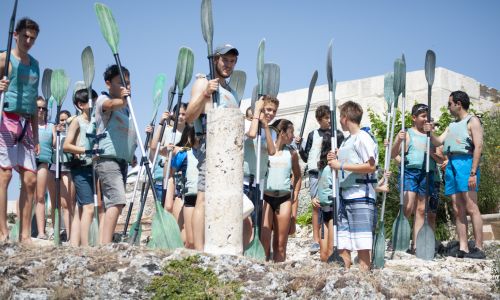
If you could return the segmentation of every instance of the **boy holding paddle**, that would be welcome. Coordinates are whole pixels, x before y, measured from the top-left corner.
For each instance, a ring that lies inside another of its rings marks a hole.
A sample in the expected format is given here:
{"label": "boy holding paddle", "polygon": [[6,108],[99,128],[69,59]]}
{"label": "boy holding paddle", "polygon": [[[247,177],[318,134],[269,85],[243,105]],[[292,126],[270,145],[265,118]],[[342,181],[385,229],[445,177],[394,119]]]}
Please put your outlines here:
{"label": "boy holding paddle", "polygon": [[340,206],[338,212],[338,248],[346,268],[351,268],[351,251],[357,251],[361,270],[367,271],[370,267],[370,252],[373,242],[373,233],[376,221],[375,216],[375,201],[376,193],[374,185],[377,181],[375,174],[377,168],[378,154],[377,144],[369,133],[360,129],[360,124],[363,113],[362,107],[353,101],[349,101],[340,106],[340,123],[343,131],[347,131],[351,134],[342,142],[337,154],[330,152],[327,157],[329,166],[333,169],[338,171]]}
{"label": "boy holding paddle", "polygon": [[[21,177],[21,191],[19,199],[19,215],[21,227],[20,238],[21,243],[31,243],[31,207],[33,202],[36,185],[36,168],[35,154],[39,153],[37,108],[36,100],[38,95],[39,71],[38,61],[28,54],[29,51],[34,44],[39,32],[39,27],[36,22],[28,18],[22,18],[16,25],[13,36],[16,41],[16,46],[12,51],[10,57],[6,57],[6,53],[0,53],[0,78],[4,77],[7,71],[9,75],[8,80],[0,80],[0,92],[4,93],[5,101],[0,129],[0,242],[7,240],[8,234],[6,213],[7,201],[7,191],[12,175],[13,168],[19,172]],[[9,59],[9,71],[4,66]]]}
{"label": "boy holding paddle", "polygon": [[124,66],[122,69],[127,87],[123,87],[121,83],[119,70],[117,65],[110,65],[104,73],[104,80],[109,92],[99,96],[96,102],[96,110],[95,114],[99,149],[105,151],[100,155],[96,165],[96,171],[100,181],[105,209],[104,223],[101,244],[106,244],[111,243],[119,215],[126,203],[125,186],[127,175],[128,163],[132,161],[136,147],[136,133],[129,116],[129,111],[127,105],[127,98],[130,94],[130,89],[129,72]]}

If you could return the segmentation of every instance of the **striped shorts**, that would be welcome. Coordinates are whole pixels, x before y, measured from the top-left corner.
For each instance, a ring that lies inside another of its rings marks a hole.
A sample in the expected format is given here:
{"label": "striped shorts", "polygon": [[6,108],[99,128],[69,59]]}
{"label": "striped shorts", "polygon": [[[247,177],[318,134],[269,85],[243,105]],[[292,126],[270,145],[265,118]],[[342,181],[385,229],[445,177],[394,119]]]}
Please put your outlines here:
{"label": "striped shorts", "polygon": [[376,211],[375,200],[368,198],[361,198],[359,199],[349,199],[351,200],[342,199],[339,209],[338,234],[338,249],[342,250],[343,249],[351,251],[356,250],[368,250],[372,249],[373,238],[373,234],[376,224]]}
{"label": "striped shorts", "polygon": [[26,124],[26,130],[23,136],[22,130],[24,126],[23,122],[29,122],[22,117],[14,113],[3,112],[3,116],[2,123],[0,127],[0,168],[5,169],[15,169],[16,171],[25,170],[36,174],[37,170],[34,148],[35,148],[31,123]]}

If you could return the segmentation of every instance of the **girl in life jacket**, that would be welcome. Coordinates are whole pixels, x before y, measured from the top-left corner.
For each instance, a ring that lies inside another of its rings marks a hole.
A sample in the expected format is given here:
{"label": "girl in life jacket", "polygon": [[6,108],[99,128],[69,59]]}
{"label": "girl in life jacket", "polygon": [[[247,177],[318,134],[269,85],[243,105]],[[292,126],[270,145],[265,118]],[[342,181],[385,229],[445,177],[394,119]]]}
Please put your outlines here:
{"label": "girl in life jacket", "polygon": [[[276,128],[277,134],[277,138],[275,144],[276,153],[269,157],[269,167],[264,192],[263,220],[261,237],[260,239],[267,256],[270,260],[271,234],[273,242],[273,261],[278,262],[286,261],[286,249],[291,222],[292,210],[292,203],[298,200],[298,196],[301,185],[301,172],[299,164],[299,157],[298,152],[294,150],[289,146],[294,139],[294,127],[292,122],[284,119],[275,121],[272,127]],[[295,181],[291,184],[295,189],[292,197],[290,177],[291,172]]]}

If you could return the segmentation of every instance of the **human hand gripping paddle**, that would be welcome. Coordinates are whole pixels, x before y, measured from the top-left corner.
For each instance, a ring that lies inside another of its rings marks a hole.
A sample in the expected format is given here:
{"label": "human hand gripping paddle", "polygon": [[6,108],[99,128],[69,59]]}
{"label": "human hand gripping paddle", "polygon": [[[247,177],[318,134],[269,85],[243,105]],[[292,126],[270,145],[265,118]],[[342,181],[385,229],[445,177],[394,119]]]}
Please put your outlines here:
{"label": "human hand gripping paddle", "polygon": [[[257,157],[256,162],[256,187],[253,194],[254,198],[253,200],[255,207],[255,216],[253,222],[253,238],[244,251],[244,256],[251,257],[260,260],[265,260],[266,258],[265,251],[260,241],[260,234],[259,211],[261,198],[260,194],[260,161],[261,157],[260,153],[261,149],[261,125],[259,121],[257,135],[257,144],[256,153]],[[257,64],[256,64],[258,83],[258,91],[259,99],[264,93],[264,62],[265,40],[264,38],[259,44],[257,56]]]}
{"label": "human hand gripping paddle", "polygon": [[[153,92],[153,112],[151,121],[149,125],[153,127],[156,121],[157,114],[159,106],[163,97],[163,92],[165,84],[166,78],[165,74],[158,74],[156,78],[154,87]],[[132,198],[130,198],[129,203],[128,210],[124,226],[124,230],[121,238],[126,237],[128,226],[132,212],[133,206],[138,188],[139,179],[143,177],[144,166],[143,161],[140,162],[140,168],[135,181]],[[139,223],[135,222],[132,226],[131,233],[138,227],[138,236],[135,240],[140,241],[141,236],[142,232],[142,228]],[[153,132],[147,132],[144,148],[148,153],[149,143]],[[141,189],[141,199],[144,194],[145,186],[145,182],[143,182]]]}
{"label": "human hand gripping paddle", "polygon": [[[213,59],[213,25],[212,8],[212,4],[211,0],[202,0],[201,9],[201,21],[202,31],[203,37],[207,45],[207,56],[209,63],[209,69],[210,73],[207,79],[210,80],[215,78],[215,73]],[[214,107],[217,107],[219,104],[219,95],[218,91],[215,91],[212,98]]]}
{"label": "human hand gripping paddle", "polygon": [[[99,23],[101,31],[111,50],[115,59],[116,64],[117,64],[122,85],[126,86],[125,78],[122,69],[121,63],[118,52],[119,32],[114,18],[110,9],[102,3],[95,3],[94,7]],[[126,99],[131,120],[133,123],[137,138],[137,143],[140,149],[143,163],[146,169],[146,173],[151,186],[153,185],[153,179],[149,161],[146,154],[136,119],[130,95]],[[152,193],[156,202],[157,200],[156,193]]]}
{"label": "human hand gripping paddle", "polygon": [[[92,85],[95,73],[95,69],[93,52],[91,47],[87,46],[82,52],[81,57],[83,75],[85,86],[87,90],[89,99],[88,100],[90,111],[89,119],[92,119],[94,115],[94,109],[92,95]],[[94,210],[94,216],[91,224],[89,230],[89,235],[88,240],[90,246],[97,246],[99,243],[98,199],[97,196],[95,166],[96,161],[93,158],[92,165],[92,186],[93,190]],[[88,133],[85,132],[80,132],[80,135]],[[90,155],[94,154],[92,149]],[[95,145],[91,145],[93,149]]]}
{"label": "human hand gripping paddle", "polygon": [[[410,247],[411,229],[409,222],[404,213],[403,207],[404,203],[404,185],[405,159],[406,141],[404,138],[401,143],[401,151],[400,158],[401,156],[400,171],[400,195],[399,212],[398,216],[393,224],[392,233],[393,254],[391,256],[392,259],[396,251],[405,251]],[[405,107],[406,103],[406,65],[403,54],[401,59],[396,59],[394,65],[394,86],[395,98],[396,104],[400,94],[402,95],[401,114],[401,130],[406,132],[405,123],[405,116],[406,112]]]}
{"label": "human hand gripping paddle", "polygon": [[300,130],[300,140],[302,141],[307,118],[312,97],[313,91],[315,87],[317,80],[318,76],[318,72],[319,71],[315,70],[312,76],[310,83],[308,92],[308,96],[306,104],[303,118]]}
{"label": "human hand gripping paddle", "polygon": [[[425,214],[424,223],[417,235],[416,252],[416,257],[426,260],[433,260],[435,253],[435,235],[428,221],[428,206],[430,194],[430,172],[429,168],[430,158],[430,132],[427,132],[426,167],[426,183]],[[432,86],[434,81],[436,57],[434,52],[432,50],[428,50],[426,54],[425,65],[425,75],[428,86],[428,107],[427,122],[431,123],[431,100]]]}
{"label": "human hand gripping paddle", "polygon": [[[9,68],[11,51],[12,47],[12,39],[14,30],[14,26],[16,17],[17,7],[18,0],[15,0],[14,6],[9,25],[9,30],[7,46],[5,59],[4,74],[3,79],[8,79]],[[1,126],[3,116],[4,102],[5,92],[0,92],[0,124]]]}
{"label": "human hand gripping paddle", "polygon": [[[183,242],[180,233],[177,221],[172,215],[164,209],[160,202],[156,202],[155,205],[156,209],[156,213],[153,219],[152,226],[152,235],[148,247],[152,248],[167,249],[173,249],[183,247]],[[175,77],[178,88],[178,96],[175,115],[179,115],[184,90],[191,80],[194,66],[194,56],[192,50],[186,47],[182,47],[179,51],[177,68]],[[173,153],[168,153],[165,181],[168,183]],[[179,118],[176,117],[172,131],[170,144],[174,144]],[[166,234],[165,229],[168,228],[171,234]],[[148,187],[145,192],[147,194],[149,187]]]}
{"label": "human hand gripping paddle", "polygon": [[[394,92],[393,88],[394,82],[394,73],[386,73],[384,77],[384,97],[387,103],[386,137],[386,140],[390,140],[389,144],[385,146],[384,175],[384,176],[389,169],[390,161],[390,149],[392,148],[393,134],[394,127],[391,128],[391,122],[394,118],[392,114],[394,110]],[[385,240],[385,227],[384,223],[385,205],[387,193],[383,192],[383,197],[380,218],[378,225],[378,231],[375,238],[375,242],[373,250],[373,266],[377,268],[383,268],[385,264],[385,251],[386,247]]]}
{"label": "human hand gripping paddle", "polygon": [[[56,185],[55,196],[54,221],[54,243],[56,246],[60,245],[60,216],[59,209],[61,197],[60,192],[60,179],[61,167],[60,163],[61,149],[61,145],[60,132],[56,130],[56,174],[55,181]],[[60,113],[62,104],[65,99],[69,86],[70,80],[66,75],[64,70],[60,69],[55,69],[52,74],[50,84],[51,82],[51,93],[55,100],[57,104],[56,124],[59,124]]]}
{"label": "human hand gripping paddle", "polygon": [[[338,148],[337,141],[337,133],[336,110],[336,101],[335,97],[336,87],[336,81],[333,77],[333,65],[332,61],[333,49],[333,39],[329,44],[327,55],[327,63],[326,63],[328,87],[329,91],[329,102],[331,126],[330,125],[331,139],[331,146],[334,151]],[[332,196],[333,231],[333,254],[328,258],[328,262],[335,262],[344,267],[344,260],[340,256],[338,250],[338,233],[337,229],[338,217],[338,208],[337,202],[339,199],[339,184],[336,171],[332,169]]]}

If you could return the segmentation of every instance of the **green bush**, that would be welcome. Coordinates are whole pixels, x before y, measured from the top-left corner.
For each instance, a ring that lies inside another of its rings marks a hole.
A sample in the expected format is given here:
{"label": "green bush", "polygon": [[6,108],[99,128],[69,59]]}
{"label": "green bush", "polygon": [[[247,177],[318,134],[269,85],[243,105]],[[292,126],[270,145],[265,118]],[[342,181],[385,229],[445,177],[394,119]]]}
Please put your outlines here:
{"label": "green bush", "polygon": [[152,282],[146,289],[146,291],[155,293],[153,299],[241,299],[242,295],[240,288],[242,283],[232,281],[230,282],[221,282],[211,268],[206,269],[196,265],[200,263],[200,257],[197,255],[185,258],[181,260],[176,260],[170,261],[168,265],[163,268],[163,276],[153,278]]}
{"label": "green bush", "polygon": [[299,225],[303,226],[312,224],[312,205],[309,205],[308,210],[304,213],[298,216],[296,222]]}

